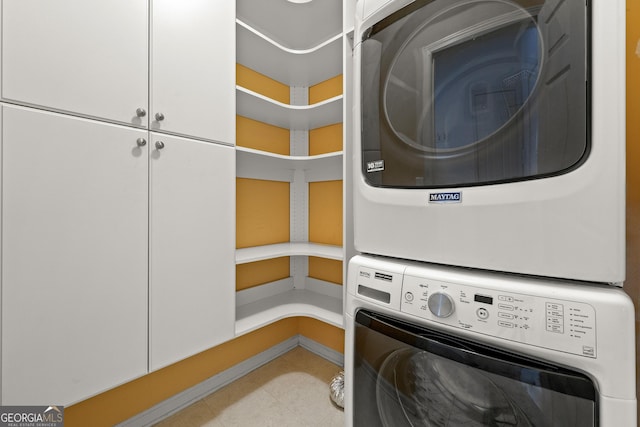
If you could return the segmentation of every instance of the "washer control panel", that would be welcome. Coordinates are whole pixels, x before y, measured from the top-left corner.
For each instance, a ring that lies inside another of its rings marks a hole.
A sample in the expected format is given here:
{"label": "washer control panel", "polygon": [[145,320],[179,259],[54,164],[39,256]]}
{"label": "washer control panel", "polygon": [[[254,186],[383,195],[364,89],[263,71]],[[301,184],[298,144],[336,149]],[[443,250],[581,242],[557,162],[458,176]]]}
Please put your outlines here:
{"label": "washer control panel", "polygon": [[584,303],[496,290],[484,286],[480,288],[454,283],[445,282],[405,274],[402,283],[400,311],[454,327],[518,342],[592,358],[597,358],[595,309],[591,306]]}

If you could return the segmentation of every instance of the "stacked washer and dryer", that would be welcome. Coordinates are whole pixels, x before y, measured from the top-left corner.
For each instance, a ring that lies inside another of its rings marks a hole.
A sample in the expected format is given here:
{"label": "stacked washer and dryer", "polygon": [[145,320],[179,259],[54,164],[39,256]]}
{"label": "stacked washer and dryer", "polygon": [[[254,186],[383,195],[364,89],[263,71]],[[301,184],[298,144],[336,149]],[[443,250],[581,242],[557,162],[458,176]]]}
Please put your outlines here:
{"label": "stacked washer and dryer", "polygon": [[358,0],[354,42],[354,245],[360,253],[349,264],[346,304],[345,411],[348,426],[496,426],[619,427],[636,426],[634,306],[622,289],[625,275],[625,1],[618,0]]}

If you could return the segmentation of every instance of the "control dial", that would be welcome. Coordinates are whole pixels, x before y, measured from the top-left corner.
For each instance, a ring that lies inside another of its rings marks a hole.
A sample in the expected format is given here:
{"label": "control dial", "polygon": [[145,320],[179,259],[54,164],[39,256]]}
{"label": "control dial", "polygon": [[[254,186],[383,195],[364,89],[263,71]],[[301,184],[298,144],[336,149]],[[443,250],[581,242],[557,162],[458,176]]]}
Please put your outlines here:
{"label": "control dial", "polygon": [[447,294],[443,292],[435,292],[429,296],[428,301],[428,307],[432,314],[433,314],[437,317],[444,318],[449,317],[455,311],[455,307],[453,299]]}

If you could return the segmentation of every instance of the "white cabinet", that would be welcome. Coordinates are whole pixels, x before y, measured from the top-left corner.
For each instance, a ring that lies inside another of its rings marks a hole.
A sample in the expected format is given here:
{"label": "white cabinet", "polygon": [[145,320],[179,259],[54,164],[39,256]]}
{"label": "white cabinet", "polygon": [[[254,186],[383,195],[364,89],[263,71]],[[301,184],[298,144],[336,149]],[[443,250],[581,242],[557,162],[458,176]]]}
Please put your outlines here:
{"label": "white cabinet", "polygon": [[2,0],[2,98],[8,101],[41,106],[61,111],[146,127],[147,119],[136,116],[136,109],[148,110],[148,2],[144,0],[29,0]]}
{"label": "white cabinet", "polygon": [[151,74],[151,88],[150,129],[222,142],[231,143],[235,140],[235,36],[235,1],[187,0],[152,0]]}
{"label": "white cabinet", "polygon": [[233,144],[235,136],[235,4],[231,1],[185,0],[54,0],[2,0],[3,47],[2,97],[5,101],[34,106],[206,140]]}
{"label": "white cabinet", "polygon": [[2,405],[30,405],[69,404],[144,374],[147,368],[148,163],[146,146],[139,147],[136,140],[147,137],[146,131],[17,107],[2,106],[2,225]]}
{"label": "white cabinet", "polygon": [[235,148],[27,108],[2,106],[3,179],[2,184],[2,219],[5,229],[2,241],[2,404],[70,404],[229,340],[234,336],[235,163]]}
{"label": "white cabinet", "polygon": [[234,263],[235,231],[235,178],[234,149],[230,147],[152,133],[150,140],[150,308],[150,369],[154,370],[214,346],[233,337],[235,320],[234,293],[235,268]]}
{"label": "white cabinet", "polygon": [[0,0],[2,9],[2,225],[7,228],[2,235],[2,404],[70,404],[226,341],[234,336],[235,226],[235,30],[235,1],[175,0]]}

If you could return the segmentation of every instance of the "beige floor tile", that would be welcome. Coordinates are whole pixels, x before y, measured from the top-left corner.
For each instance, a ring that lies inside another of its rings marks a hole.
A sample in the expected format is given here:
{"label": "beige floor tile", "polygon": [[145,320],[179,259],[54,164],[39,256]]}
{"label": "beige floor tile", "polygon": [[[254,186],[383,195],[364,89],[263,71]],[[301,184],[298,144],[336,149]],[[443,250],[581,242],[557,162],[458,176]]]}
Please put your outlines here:
{"label": "beige floor tile", "polygon": [[199,401],[194,404],[177,413],[156,425],[158,427],[192,427],[196,426],[207,427],[224,427],[224,425],[218,421],[207,405],[203,401]]}
{"label": "beige floor tile", "polygon": [[300,347],[296,348],[270,362],[160,423],[157,427],[194,427],[198,426],[215,427],[338,427],[344,425],[344,412],[332,403],[329,394],[329,380],[342,369],[336,365]]}

